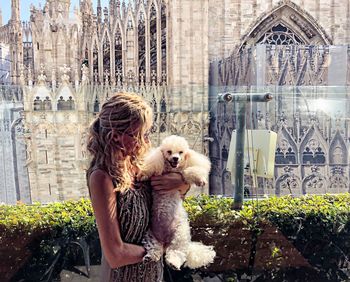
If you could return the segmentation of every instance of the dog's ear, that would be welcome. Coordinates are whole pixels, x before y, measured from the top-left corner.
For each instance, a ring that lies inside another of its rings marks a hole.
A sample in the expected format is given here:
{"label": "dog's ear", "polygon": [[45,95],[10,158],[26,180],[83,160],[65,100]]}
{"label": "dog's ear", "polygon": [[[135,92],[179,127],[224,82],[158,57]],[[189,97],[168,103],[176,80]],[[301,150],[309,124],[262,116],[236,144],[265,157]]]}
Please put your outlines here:
{"label": "dog's ear", "polygon": [[191,154],[187,151],[184,155],[184,159],[187,161],[189,159],[190,155]]}
{"label": "dog's ear", "polygon": [[145,165],[148,170],[152,171],[151,175],[161,175],[164,169],[164,157],[162,151],[158,148],[154,149],[156,150],[152,150],[150,154],[146,157],[145,161]]}

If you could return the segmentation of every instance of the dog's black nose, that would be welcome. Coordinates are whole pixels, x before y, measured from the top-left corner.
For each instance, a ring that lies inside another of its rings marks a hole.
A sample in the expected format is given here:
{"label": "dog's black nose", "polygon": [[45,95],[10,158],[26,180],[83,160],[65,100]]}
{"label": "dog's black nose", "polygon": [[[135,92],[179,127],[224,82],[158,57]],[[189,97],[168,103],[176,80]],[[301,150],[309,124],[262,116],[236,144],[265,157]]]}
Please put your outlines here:
{"label": "dog's black nose", "polygon": [[180,159],[178,157],[174,157],[172,158],[174,162],[175,160],[176,162]]}

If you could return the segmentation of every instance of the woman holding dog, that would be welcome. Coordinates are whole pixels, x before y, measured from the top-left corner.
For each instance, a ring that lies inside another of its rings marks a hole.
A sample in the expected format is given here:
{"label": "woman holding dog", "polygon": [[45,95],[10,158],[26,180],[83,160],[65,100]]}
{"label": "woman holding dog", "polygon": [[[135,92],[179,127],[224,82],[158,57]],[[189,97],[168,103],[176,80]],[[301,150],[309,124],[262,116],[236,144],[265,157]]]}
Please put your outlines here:
{"label": "woman holding dog", "polygon": [[101,266],[101,281],[138,281],[163,281],[163,262],[142,261],[146,252],[141,242],[149,226],[150,220],[152,197],[152,188],[164,193],[179,190],[181,194],[185,194],[190,186],[184,182],[181,174],[173,173],[152,177],[150,182],[135,182],[135,177],[142,166],[142,160],[150,145],[149,136],[153,118],[152,110],[146,102],[137,94],[125,93],[118,93],[104,103],[98,117],[91,123],[87,148],[92,157],[90,165],[87,171],[87,180],[92,204],[96,220],[103,256]]}

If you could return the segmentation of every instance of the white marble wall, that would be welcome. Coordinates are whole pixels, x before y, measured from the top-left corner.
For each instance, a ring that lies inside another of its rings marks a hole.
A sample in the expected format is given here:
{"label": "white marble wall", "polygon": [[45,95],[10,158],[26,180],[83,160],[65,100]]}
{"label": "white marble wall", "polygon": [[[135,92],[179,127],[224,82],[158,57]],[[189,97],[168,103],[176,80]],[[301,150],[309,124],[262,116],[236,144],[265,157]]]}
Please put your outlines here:
{"label": "white marble wall", "polygon": [[26,203],[31,203],[31,197],[29,189],[29,185],[27,169],[25,165],[25,143],[21,136],[22,136],[21,129],[22,129],[21,124],[13,127],[13,131],[11,128],[12,123],[20,117],[20,113],[18,109],[22,107],[21,103],[17,103],[6,101],[0,101],[0,201],[9,204],[14,204],[19,200]]}
{"label": "white marble wall", "polygon": [[10,70],[11,66],[10,59],[9,46],[5,44],[1,43],[0,44],[0,84],[6,84],[10,82]]}

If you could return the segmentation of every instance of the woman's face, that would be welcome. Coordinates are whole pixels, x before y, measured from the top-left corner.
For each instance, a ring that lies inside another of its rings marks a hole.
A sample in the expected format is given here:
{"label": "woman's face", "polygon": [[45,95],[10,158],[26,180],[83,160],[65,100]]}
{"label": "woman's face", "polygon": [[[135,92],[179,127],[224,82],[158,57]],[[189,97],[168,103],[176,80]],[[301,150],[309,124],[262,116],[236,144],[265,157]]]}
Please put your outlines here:
{"label": "woman's face", "polygon": [[149,136],[150,134],[150,128],[147,127],[143,128],[139,125],[137,124],[135,125],[134,125],[128,130],[123,133],[118,137],[119,141],[124,148],[127,155],[131,155],[140,149],[139,136],[141,134],[143,134],[143,138],[147,144],[148,143],[150,142]]}

